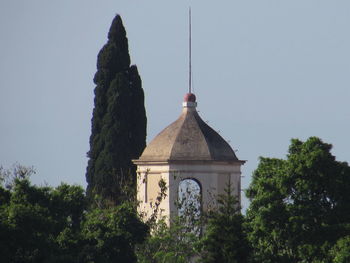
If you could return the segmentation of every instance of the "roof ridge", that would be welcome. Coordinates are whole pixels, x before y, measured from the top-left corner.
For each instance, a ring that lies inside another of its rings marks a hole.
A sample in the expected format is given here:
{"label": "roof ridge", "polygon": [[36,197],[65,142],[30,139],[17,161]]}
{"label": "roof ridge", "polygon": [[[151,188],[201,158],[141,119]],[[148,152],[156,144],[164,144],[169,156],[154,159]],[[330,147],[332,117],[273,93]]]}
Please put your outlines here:
{"label": "roof ridge", "polygon": [[211,144],[209,140],[208,140],[206,136],[204,136],[204,133],[200,125],[199,126],[199,122],[203,122],[202,123],[210,128],[210,126],[205,123],[200,116],[196,110],[196,114],[193,116],[196,118],[197,122],[196,122],[200,131],[204,138],[207,144],[206,143],[208,150],[208,151],[210,155],[211,159],[214,159],[214,155],[212,151],[210,145],[211,147]]}
{"label": "roof ridge", "polygon": [[183,126],[189,114],[189,111],[187,110],[182,112],[177,120],[178,120],[183,117],[183,119],[181,125],[180,125],[178,130],[177,131],[176,135],[174,137],[174,141],[173,145],[172,145],[170,150],[170,154],[169,156],[171,157],[173,153],[174,147],[176,144],[176,142],[178,138]]}
{"label": "roof ridge", "polygon": [[[187,155],[188,151],[192,151],[195,147],[200,147],[196,149],[198,157],[199,155],[205,160],[210,160],[211,158],[210,151],[206,140],[205,135],[202,131],[198,123],[196,115],[199,115],[195,109],[188,109],[182,114],[185,114],[184,122],[183,122],[175,139],[174,143],[170,157],[173,159],[181,159],[189,157],[189,158],[193,158],[192,154]],[[179,153],[179,146],[181,150]]]}

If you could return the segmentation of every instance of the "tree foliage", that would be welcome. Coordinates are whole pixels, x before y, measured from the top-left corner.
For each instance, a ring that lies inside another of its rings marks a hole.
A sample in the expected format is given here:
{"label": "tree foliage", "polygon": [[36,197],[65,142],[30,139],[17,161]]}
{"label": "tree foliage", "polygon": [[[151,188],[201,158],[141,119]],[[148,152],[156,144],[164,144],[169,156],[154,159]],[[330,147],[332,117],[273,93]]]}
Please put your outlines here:
{"label": "tree foliage", "polygon": [[224,262],[227,263],[243,263],[248,262],[248,258],[250,250],[245,230],[243,226],[244,218],[240,212],[240,207],[232,188],[231,183],[229,183],[225,189],[225,193],[218,196],[217,199],[217,207],[213,210],[208,212],[207,217],[208,218],[205,227],[204,235],[200,241],[201,253],[201,262],[206,263]]}
{"label": "tree foliage", "polygon": [[337,161],[331,153],[331,145],[323,142],[318,138],[312,137],[304,142],[296,139],[292,140],[286,160],[269,158],[261,158],[260,163],[253,175],[252,183],[247,191],[247,195],[251,201],[247,214],[250,241],[254,249],[254,255],[258,262],[330,262],[329,255],[330,248],[343,236],[349,235],[350,217],[350,169],[347,163]]}
{"label": "tree foliage", "polygon": [[151,234],[144,243],[137,247],[137,252],[138,262],[143,263],[161,263],[165,262],[170,263],[184,263],[191,262],[191,259],[198,255],[197,245],[200,237],[194,233],[188,230],[188,225],[184,223],[181,217],[176,217],[171,223],[169,227],[164,220],[159,220],[153,227]]}
{"label": "tree foliage", "polygon": [[31,185],[29,177],[34,170],[21,166],[15,166],[13,170],[0,169],[0,227],[0,262],[19,263],[35,262],[56,263],[80,263],[93,262],[97,263],[112,262],[136,262],[134,248],[136,244],[143,242],[148,233],[148,227],[139,219],[134,205],[127,203],[117,206],[105,208],[94,208],[87,211],[87,199],[81,186],[62,184],[57,187]]}
{"label": "tree foliage", "polygon": [[346,236],[344,237],[339,239],[332,249],[331,249],[330,253],[334,263],[346,263],[350,262],[350,236]]}
{"label": "tree foliage", "polygon": [[115,203],[119,203],[127,198],[122,189],[127,185],[134,185],[136,180],[135,167],[130,160],[137,159],[141,154],[146,144],[146,115],[144,105],[144,95],[140,78],[136,65],[130,66],[130,59],[126,34],[121,18],[118,14],[113,21],[108,34],[108,41],[101,50],[98,55],[97,64],[97,70],[94,79],[96,85],[90,142],[90,150],[87,155],[89,159],[87,168],[86,177],[88,185],[87,189],[87,193],[92,201],[96,195],[104,199],[108,199]]}
{"label": "tree foliage", "polygon": [[34,169],[17,165],[11,170],[1,170],[0,177],[4,183],[0,187],[0,199],[2,200],[0,208],[0,245],[2,253],[0,255],[2,258],[1,262],[58,262],[62,256],[62,251],[64,251],[66,262],[70,262],[68,259],[71,254],[75,254],[77,247],[71,246],[65,249],[62,245],[66,242],[63,234],[69,231],[73,235],[79,235],[80,224],[85,210],[86,199],[83,189],[78,186],[70,186],[66,184],[62,184],[55,188],[46,186],[40,187],[31,184],[29,178]]}
{"label": "tree foliage", "polygon": [[136,256],[134,251],[135,245],[144,241],[148,233],[148,226],[141,222],[132,204],[124,203],[116,207],[105,209],[94,209],[89,212],[83,224],[82,233],[85,241],[84,254],[85,262],[112,262],[129,263],[136,262]]}

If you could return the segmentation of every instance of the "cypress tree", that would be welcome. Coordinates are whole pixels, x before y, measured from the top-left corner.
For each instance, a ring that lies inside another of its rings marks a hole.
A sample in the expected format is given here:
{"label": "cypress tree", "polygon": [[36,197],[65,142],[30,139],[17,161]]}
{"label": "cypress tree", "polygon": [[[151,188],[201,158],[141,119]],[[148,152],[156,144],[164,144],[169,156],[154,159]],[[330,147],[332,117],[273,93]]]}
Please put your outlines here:
{"label": "cypress tree", "polygon": [[136,159],[140,156],[146,144],[146,115],[144,105],[144,95],[140,76],[135,65],[130,66],[130,58],[128,48],[128,42],[125,29],[122,22],[121,17],[117,14],[112,23],[108,35],[108,41],[99,52],[97,60],[97,71],[94,77],[94,82],[96,85],[94,92],[95,94],[90,141],[90,149],[88,153],[88,164],[86,173],[87,187],[87,194],[91,201],[97,195],[101,198],[106,199],[114,203],[118,203],[126,198],[123,189],[125,185],[135,185],[136,177],[136,169],[131,160]]}

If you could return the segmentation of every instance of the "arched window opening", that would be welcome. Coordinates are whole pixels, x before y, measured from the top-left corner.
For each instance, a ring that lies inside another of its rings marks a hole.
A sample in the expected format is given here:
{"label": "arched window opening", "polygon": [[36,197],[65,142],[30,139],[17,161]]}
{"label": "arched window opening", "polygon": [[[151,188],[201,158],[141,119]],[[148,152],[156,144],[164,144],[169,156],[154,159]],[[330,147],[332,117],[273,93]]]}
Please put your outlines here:
{"label": "arched window opening", "polygon": [[184,179],[179,183],[178,194],[178,215],[184,223],[186,227],[190,229],[191,232],[200,232],[200,228],[198,226],[198,221],[201,215],[201,204],[202,198],[201,193],[202,193],[200,184],[196,180],[192,179]]}

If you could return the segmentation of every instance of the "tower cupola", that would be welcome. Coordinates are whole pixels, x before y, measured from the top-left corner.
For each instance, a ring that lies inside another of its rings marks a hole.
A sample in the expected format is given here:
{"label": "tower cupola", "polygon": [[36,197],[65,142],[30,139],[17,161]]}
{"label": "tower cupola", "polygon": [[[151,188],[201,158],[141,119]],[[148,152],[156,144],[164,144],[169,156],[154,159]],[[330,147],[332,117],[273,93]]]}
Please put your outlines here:
{"label": "tower cupola", "polygon": [[157,199],[157,195],[160,191],[158,184],[159,180],[163,179],[167,184],[168,191],[166,199],[162,201],[161,207],[164,215],[171,219],[171,217],[177,215],[178,210],[175,204],[179,196],[179,186],[183,180],[195,180],[199,185],[201,196],[201,206],[204,210],[212,200],[209,199],[213,196],[224,193],[225,186],[229,183],[233,185],[234,190],[239,200],[240,194],[240,177],[241,173],[240,168],[244,161],[239,160],[230,145],[213,129],[205,122],[201,118],[196,109],[197,104],[196,97],[193,93],[187,93],[184,97],[181,114],[176,120],[160,132],[147,146],[138,160],[133,161],[138,167],[139,178],[138,179],[138,199],[141,204],[141,209],[143,213],[149,216],[153,212],[152,207]]}

